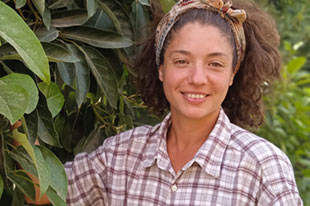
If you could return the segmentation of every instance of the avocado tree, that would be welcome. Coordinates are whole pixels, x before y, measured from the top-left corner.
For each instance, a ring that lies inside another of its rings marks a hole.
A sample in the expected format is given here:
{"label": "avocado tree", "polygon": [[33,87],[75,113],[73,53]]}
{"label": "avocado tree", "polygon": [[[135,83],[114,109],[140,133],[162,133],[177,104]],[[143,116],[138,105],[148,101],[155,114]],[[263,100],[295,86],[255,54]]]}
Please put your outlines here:
{"label": "avocado tree", "polygon": [[[146,40],[150,6],[148,0],[132,1],[70,0],[66,1],[58,0],[49,1],[41,0],[15,0],[13,1],[0,1],[0,134],[1,138],[0,167],[0,187],[1,205],[24,205],[24,195],[33,200],[35,196],[34,184],[27,174],[35,176],[39,179],[40,195],[46,194],[54,205],[66,205],[67,181],[63,165],[65,161],[71,160],[76,153],[93,150],[107,137],[141,124],[147,123],[152,124],[159,120],[148,113],[137,95],[130,79],[137,75],[131,67],[142,49],[135,43]],[[22,126],[14,130],[11,125],[21,121]],[[34,143],[39,141],[40,145]]]}

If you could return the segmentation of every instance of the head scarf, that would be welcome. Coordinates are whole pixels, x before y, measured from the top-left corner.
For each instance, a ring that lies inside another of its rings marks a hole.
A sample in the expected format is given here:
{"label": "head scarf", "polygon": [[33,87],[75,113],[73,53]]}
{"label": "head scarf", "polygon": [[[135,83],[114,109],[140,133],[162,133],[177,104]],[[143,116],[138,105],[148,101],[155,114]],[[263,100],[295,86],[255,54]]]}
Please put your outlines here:
{"label": "head scarf", "polygon": [[156,32],[155,46],[156,52],[156,63],[158,67],[160,64],[160,57],[164,42],[169,32],[173,26],[178,20],[181,15],[193,9],[204,9],[214,11],[220,14],[222,18],[228,21],[231,26],[234,36],[236,47],[238,59],[235,69],[238,69],[244,57],[245,50],[246,44],[244,31],[242,23],[246,20],[246,14],[244,10],[240,9],[233,9],[231,0],[181,0],[174,5],[171,9],[161,20],[157,27]]}

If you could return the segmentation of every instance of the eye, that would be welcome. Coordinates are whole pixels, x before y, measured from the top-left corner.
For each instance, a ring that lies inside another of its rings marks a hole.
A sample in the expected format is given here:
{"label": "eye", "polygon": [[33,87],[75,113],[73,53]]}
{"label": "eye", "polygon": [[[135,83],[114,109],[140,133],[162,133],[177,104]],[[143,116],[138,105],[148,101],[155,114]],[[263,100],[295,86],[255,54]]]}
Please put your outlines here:
{"label": "eye", "polygon": [[174,61],[174,64],[179,65],[185,65],[189,63],[186,61],[187,60],[182,59]]}
{"label": "eye", "polygon": [[223,64],[219,62],[212,62],[208,64],[208,66],[215,67],[223,67]]}

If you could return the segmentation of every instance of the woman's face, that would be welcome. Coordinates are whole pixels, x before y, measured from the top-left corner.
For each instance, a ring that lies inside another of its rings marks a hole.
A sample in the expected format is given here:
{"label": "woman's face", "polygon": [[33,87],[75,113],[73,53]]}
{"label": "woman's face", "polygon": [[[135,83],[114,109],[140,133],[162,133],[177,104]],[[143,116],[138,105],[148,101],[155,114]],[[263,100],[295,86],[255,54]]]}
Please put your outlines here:
{"label": "woman's face", "polygon": [[176,117],[199,120],[216,120],[222,103],[227,93],[229,86],[232,84],[234,75],[232,66],[233,56],[233,51],[227,38],[215,26],[202,25],[198,23],[189,23],[173,34],[170,42],[164,54],[164,61],[159,70],[159,78],[163,83],[164,92],[166,97],[170,104],[170,112]]}

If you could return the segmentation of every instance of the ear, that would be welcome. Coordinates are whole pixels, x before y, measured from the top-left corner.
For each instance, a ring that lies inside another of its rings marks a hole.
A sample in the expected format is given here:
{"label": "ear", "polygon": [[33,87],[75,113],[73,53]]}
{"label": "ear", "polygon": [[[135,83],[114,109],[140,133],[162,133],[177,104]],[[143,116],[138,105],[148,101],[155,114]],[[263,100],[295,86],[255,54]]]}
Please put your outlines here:
{"label": "ear", "polygon": [[229,87],[230,86],[234,83],[233,82],[236,72],[233,72],[231,75],[229,83]]}
{"label": "ear", "polygon": [[159,67],[158,71],[159,73],[159,77],[160,81],[164,82],[163,81],[163,65],[162,63]]}

